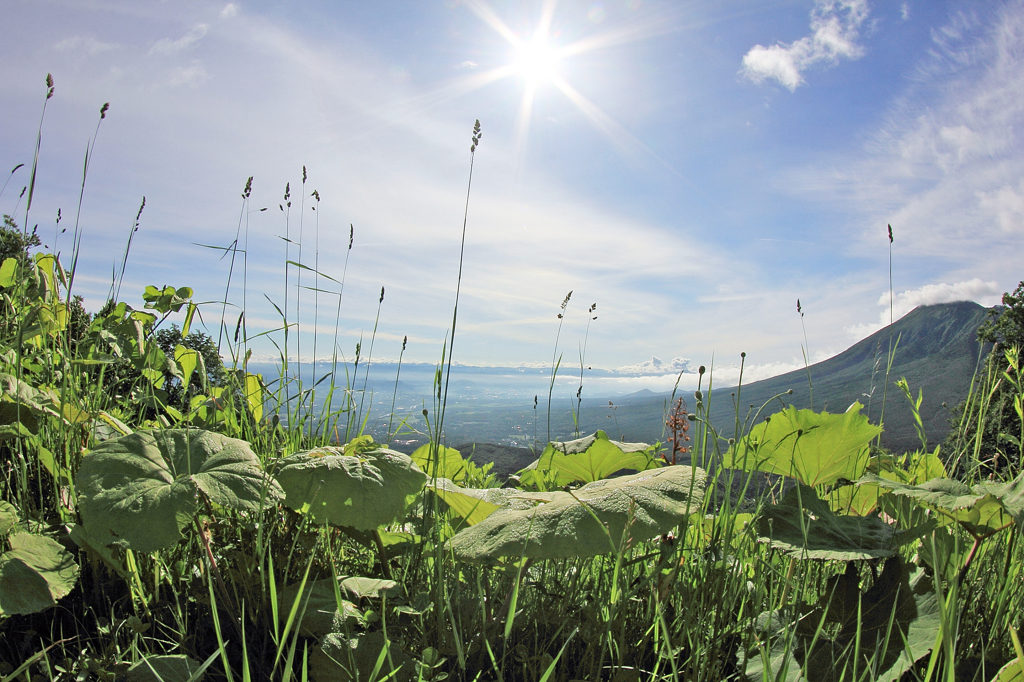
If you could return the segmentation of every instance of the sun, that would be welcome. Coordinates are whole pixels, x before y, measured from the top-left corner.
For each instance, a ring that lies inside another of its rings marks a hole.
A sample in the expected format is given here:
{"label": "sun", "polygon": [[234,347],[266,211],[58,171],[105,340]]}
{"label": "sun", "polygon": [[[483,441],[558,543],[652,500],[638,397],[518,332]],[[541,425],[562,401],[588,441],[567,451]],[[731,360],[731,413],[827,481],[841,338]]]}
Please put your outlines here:
{"label": "sun", "polygon": [[514,47],[512,66],[513,70],[531,86],[557,78],[559,57],[558,53],[548,42],[546,37],[538,34],[531,42],[521,42]]}

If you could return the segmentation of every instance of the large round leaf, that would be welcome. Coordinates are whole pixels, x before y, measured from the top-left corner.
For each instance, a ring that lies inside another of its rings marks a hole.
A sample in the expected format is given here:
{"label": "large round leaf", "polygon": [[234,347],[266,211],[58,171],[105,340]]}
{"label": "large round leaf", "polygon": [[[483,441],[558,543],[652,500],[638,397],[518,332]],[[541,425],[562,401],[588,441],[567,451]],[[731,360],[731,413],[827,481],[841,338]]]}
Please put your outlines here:
{"label": "large round leaf", "polygon": [[706,476],[702,469],[677,465],[617,478],[597,481],[586,485],[573,492],[525,493],[515,501],[531,501],[535,505],[528,509],[500,508],[478,523],[452,537],[451,544],[457,559],[488,564],[500,557],[529,557],[545,559],[592,556],[616,550],[621,546],[624,532],[633,543],[670,531],[685,516],[702,506]]}
{"label": "large round leaf", "polygon": [[535,470],[553,472],[556,485],[563,486],[577,481],[587,483],[606,478],[622,470],[642,471],[662,467],[663,461],[654,454],[655,447],[644,443],[627,443],[610,440],[604,431],[598,430],[593,435],[570,441],[548,443],[540,458],[525,468],[522,479],[524,484],[531,482],[528,472]]}
{"label": "large round leaf", "polygon": [[788,492],[779,505],[769,505],[758,519],[757,529],[761,540],[769,542],[771,546],[797,558],[852,561],[890,557],[895,554],[895,530],[876,516],[840,516],[833,513],[827,502],[818,498],[813,488],[799,484]]}
{"label": "large round leaf", "polygon": [[0,615],[28,614],[41,611],[54,605],[56,601],[67,595],[77,583],[79,568],[71,554],[55,541],[47,537],[26,533],[17,533],[9,537],[11,549],[0,555]]}
{"label": "large round leaf", "polygon": [[103,443],[84,458],[76,480],[83,523],[90,537],[105,544],[122,543],[135,551],[148,552],[171,546],[180,539],[182,528],[191,521],[198,508],[200,491],[219,506],[254,512],[282,497],[280,486],[265,474],[259,460],[246,442],[197,428],[139,432]]}
{"label": "large round leaf", "polygon": [[378,631],[362,634],[350,638],[340,633],[331,633],[325,636],[319,649],[314,650],[309,659],[310,678],[315,682],[353,682],[371,680],[388,680],[392,682],[405,682],[415,679],[415,662],[395,644],[388,641],[384,633]]}
{"label": "large round leaf", "polygon": [[426,477],[409,456],[392,450],[381,449],[349,455],[341,447],[325,447],[310,451],[298,453],[285,459],[276,477],[286,494],[285,505],[298,511],[310,513],[316,522],[351,527],[360,530],[372,530],[393,522],[404,514],[411,496],[419,492],[425,483]]}
{"label": "large round leaf", "polygon": [[726,454],[724,466],[749,471],[761,471],[792,477],[809,486],[829,485],[841,479],[854,480],[864,474],[869,458],[869,444],[881,431],[880,427],[870,424],[866,416],[860,414],[861,403],[854,403],[844,414],[816,413],[810,410],[799,410],[791,406],[751,428],[749,435],[734,444]]}

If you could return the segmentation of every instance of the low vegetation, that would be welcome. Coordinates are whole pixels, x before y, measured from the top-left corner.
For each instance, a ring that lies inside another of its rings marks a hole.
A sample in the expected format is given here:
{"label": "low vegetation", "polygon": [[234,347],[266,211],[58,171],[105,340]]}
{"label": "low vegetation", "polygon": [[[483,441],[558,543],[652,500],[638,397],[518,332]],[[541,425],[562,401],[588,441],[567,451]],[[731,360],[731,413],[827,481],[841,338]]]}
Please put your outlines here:
{"label": "low vegetation", "polygon": [[[222,335],[229,367],[208,352],[213,340],[193,330],[197,308],[188,287],[146,287],[143,310],[114,300],[93,317],[76,307],[70,269],[6,218],[2,243],[11,246],[0,272],[0,680],[661,680],[972,680],[1003,682],[1024,679],[1024,655],[1019,638],[1024,602],[1020,529],[1024,521],[1021,417],[1024,394],[1017,341],[1009,336],[1022,289],[993,323],[1001,341],[973,388],[950,438],[942,447],[895,454],[876,448],[880,430],[856,404],[841,414],[791,408],[765,419],[752,415],[729,440],[718,436],[707,419],[710,398],[701,388],[667,414],[669,446],[616,442],[603,433],[547,445],[533,463],[505,482],[442,442],[444,364],[439,368],[431,443],[406,456],[360,432],[366,417],[349,386],[294,384],[287,372],[287,318],[281,326],[284,374],[273,380],[248,372],[244,321]],[[314,403],[313,389],[343,398]]]}

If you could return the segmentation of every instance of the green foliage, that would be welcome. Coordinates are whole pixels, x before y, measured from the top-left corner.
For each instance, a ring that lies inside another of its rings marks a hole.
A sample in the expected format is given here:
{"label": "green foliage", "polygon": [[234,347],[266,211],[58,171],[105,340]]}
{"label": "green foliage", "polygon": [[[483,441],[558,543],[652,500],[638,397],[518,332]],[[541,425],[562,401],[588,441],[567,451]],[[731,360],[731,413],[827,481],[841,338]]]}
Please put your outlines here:
{"label": "green foliage", "polygon": [[282,461],[275,477],[287,495],[283,503],[294,510],[309,514],[313,521],[364,530],[374,530],[403,516],[410,503],[410,498],[423,488],[426,477],[408,455],[380,448],[346,455],[345,448],[324,447],[292,455]]}
{"label": "green foliage", "polygon": [[589,483],[609,477],[623,470],[644,471],[662,466],[663,462],[655,453],[659,446],[642,443],[622,443],[610,440],[604,431],[598,430],[595,434],[575,440],[564,442],[552,442],[547,445],[540,458],[519,473],[521,485],[542,490],[578,482]]}
{"label": "green foliage", "polygon": [[7,259],[12,258],[26,263],[29,258],[30,249],[40,245],[41,241],[34,228],[31,233],[23,233],[11,215],[4,214],[3,223],[0,227],[0,263],[4,263]]}
{"label": "green foliage", "polygon": [[792,406],[768,418],[764,422],[753,427],[748,435],[733,445],[725,455],[724,466],[749,471],[760,471],[794,478],[811,487],[834,484],[841,479],[855,480],[864,472],[868,462],[870,443],[882,429],[869,423],[867,418],[860,414],[861,404],[855,403],[843,414],[816,413],[810,410],[798,410]]}
{"label": "green foliage", "polygon": [[68,595],[78,581],[79,568],[72,555],[53,539],[30,532],[18,532],[8,535],[15,527],[18,521],[17,510],[8,503],[0,502],[0,536],[7,536],[8,550],[0,554],[0,617],[39,612],[54,606],[58,600]]}
{"label": "green foliage", "polygon": [[[854,564],[848,564],[846,572],[830,580],[817,603],[812,606],[779,614],[767,612],[759,616],[755,648],[748,655],[745,672],[748,680],[762,680],[767,675],[774,680],[829,682],[844,680],[869,679],[887,682],[900,679],[917,661],[930,654],[941,622],[940,609],[934,587],[922,569],[909,567],[899,556],[887,560],[880,576],[866,591],[861,592],[859,575]],[[826,635],[824,626],[837,629],[834,636]]]}
{"label": "green foliage", "polygon": [[800,559],[818,559],[846,561],[886,558],[895,555],[895,529],[875,516],[843,516],[835,514],[826,503],[818,498],[813,488],[799,485],[791,490],[778,505],[769,505],[758,519],[758,530],[760,537],[774,548]]}
{"label": "green foliage", "polygon": [[961,475],[967,474],[966,466],[978,466],[978,474],[1015,475],[1020,472],[1024,451],[1024,410],[1021,405],[1024,394],[1024,378],[1021,374],[1020,356],[1024,346],[1024,281],[1011,293],[1003,293],[1002,306],[990,311],[988,319],[978,330],[978,340],[995,345],[985,360],[980,384],[967,399],[953,410],[951,429],[943,445],[943,449],[952,469]]}
{"label": "green foliage", "polygon": [[120,544],[139,552],[151,552],[174,545],[181,537],[181,530],[193,520],[203,500],[225,508],[257,512],[283,495],[278,485],[264,473],[260,461],[245,442],[197,429],[170,429],[136,433],[102,443],[84,458],[76,478],[83,524],[88,535],[102,544]]}
{"label": "green foliage", "polygon": [[509,502],[521,500],[532,504],[528,509],[519,509],[510,504],[501,507],[476,524],[458,533],[451,541],[451,548],[458,559],[471,562],[492,563],[502,557],[523,557],[549,559],[569,557],[586,557],[622,550],[631,545],[669,531],[702,505],[706,476],[704,470],[678,465],[617,478],[597,481],[570,492],[532,493],[510,498]]}

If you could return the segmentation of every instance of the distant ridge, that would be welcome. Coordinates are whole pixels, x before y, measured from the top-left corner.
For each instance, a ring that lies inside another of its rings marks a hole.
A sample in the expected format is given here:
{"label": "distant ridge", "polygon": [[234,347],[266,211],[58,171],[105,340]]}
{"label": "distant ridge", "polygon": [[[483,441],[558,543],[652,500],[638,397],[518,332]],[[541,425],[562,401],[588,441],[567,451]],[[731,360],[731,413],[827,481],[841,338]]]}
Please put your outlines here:
{"label": "distant ridge", "polygon": [[[841,413],[857,400],[865,406],[862,412],[876,424],[882,415],[883,395],[885,399],[883,446],[897,452],[912,450],[920,446],[913,424],[909,403],[895,384],[902,376],[907,379],[914,395],[923,390],[921,414],[930,447],[939,444],[948,434],[950,410],[965,398],[983,349],[977,338],[977,330],[987,317],[988,310],[973,301],[919,306],[893,324],[891,338],[896,349],[887,391],[885,385],[890,336],[890,327],[885,327],[832,358],[809,367],[815,409]],[[802,369],[742,386],[739,392],[742,418],[753,405],[754,412],[775,395],[793,389],[793,395],[782,396],[782,401],[803,408],[812,407],[807,370]],[[724,425],[733,420],[736,388],[713,390],[709,399],[711,420],[724,436],[731,436],[733,429],[723,429]],[[782,408],[783,404],[777,400],[760,415],[766,416]]]}

